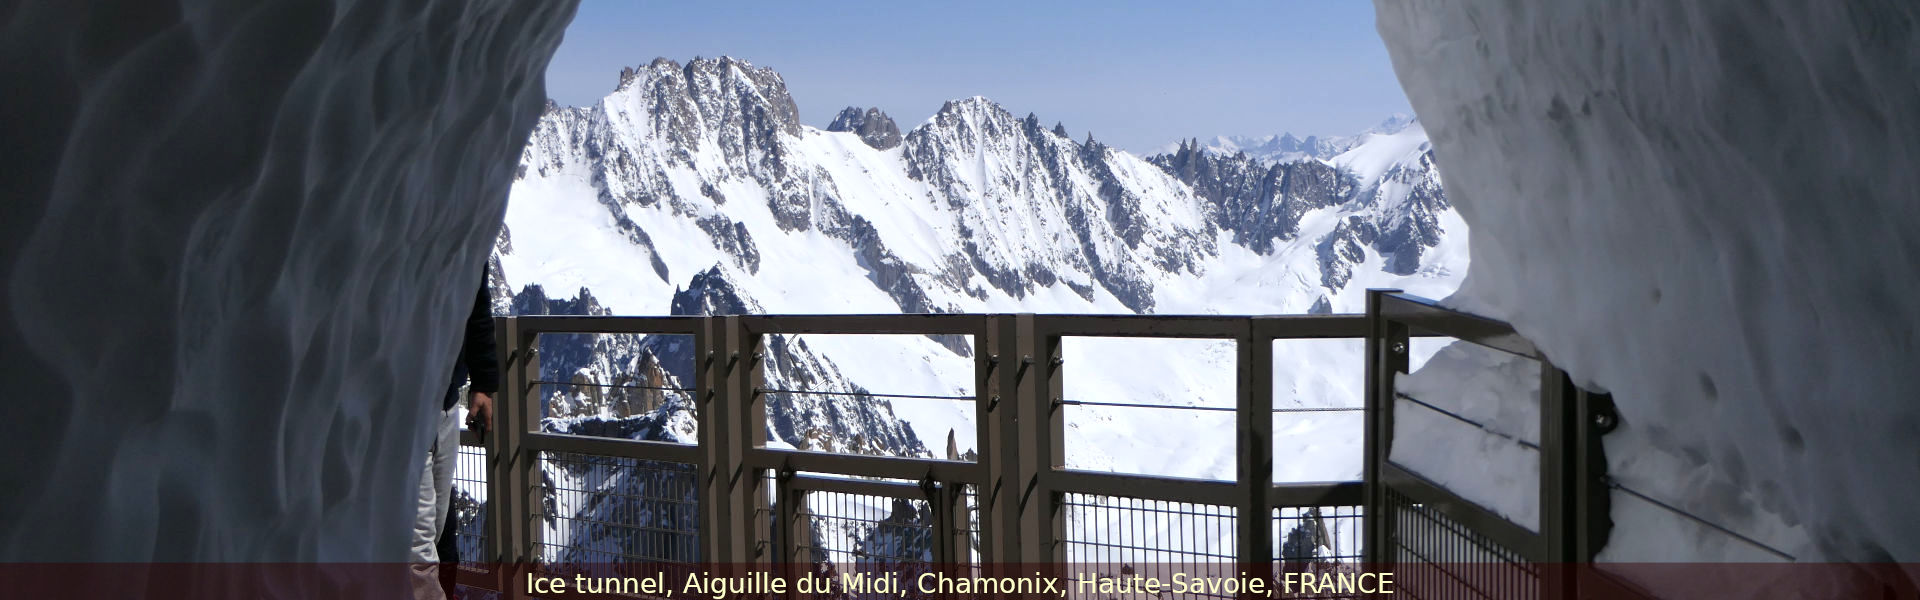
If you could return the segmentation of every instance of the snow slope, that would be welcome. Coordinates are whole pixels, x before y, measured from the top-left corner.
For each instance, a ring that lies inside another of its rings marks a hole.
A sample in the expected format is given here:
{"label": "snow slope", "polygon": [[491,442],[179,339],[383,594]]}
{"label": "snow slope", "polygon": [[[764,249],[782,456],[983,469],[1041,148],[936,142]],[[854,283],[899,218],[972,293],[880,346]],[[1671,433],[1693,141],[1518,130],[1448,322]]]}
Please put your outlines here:
{"label": "snow slope", "polygon": [[[1403,84],[1448,170],[1448,190],[1473,229],[1473,270],[1451,303],[1508,320],[1583,382],[1614,393],[1625,425],[1605,441],[1616,480],[1805,561],[1920,561],[1920,523],[1911,510],[1920,490],[1920,406],[1907,400],[1920,378],[1909,363],[1920,331],[1920,201],[1920,87],[1913,83],[1920,51],[1920,6],[1905,1],[1625,3],[1591,0],[1500,6],[1454,0],[1415,2],[1376,0],[1380,28]],[[1781,560],[1619,493],[1609,560]]]}

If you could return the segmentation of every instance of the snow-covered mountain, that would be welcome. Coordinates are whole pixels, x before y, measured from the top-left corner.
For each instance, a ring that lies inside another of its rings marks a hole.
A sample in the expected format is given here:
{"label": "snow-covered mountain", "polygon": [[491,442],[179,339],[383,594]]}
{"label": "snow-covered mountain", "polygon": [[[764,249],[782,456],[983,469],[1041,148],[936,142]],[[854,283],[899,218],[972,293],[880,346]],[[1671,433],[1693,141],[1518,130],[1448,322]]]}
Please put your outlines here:
{"label": "snow-covered mountain", "polygon": [[[877,109],[847,108],[825,129],[804,125],[779,73],[730,57],[679,63],[663,59],[622,72],[615,92],[590,107],[550,106],[525,148],[496,256],[495,275],[521,314],[656,314],[986,312],[1244,314],[1355,311],[1368,287],[1398,287],[1437,297],[1452,292],[1466,268],[1465,227],[1446,200],[1423,130],[1416,124],[1360,136],[1338,153],[1288,162],[1210,152],[1188,142],[1165,154],[1141,157],[1109,147],[1090,135],[1077,141],[981,96],[955,100],[908,130]],[[959,395],[971,393],[972,363],[961,340],[908,336],[777,336],[768,341],[769,386],[797,390]],[[690,376],[689,344],[620,336],[573,336],[576,350],[544,349],[543,378],[576,384],[546,391],[551,429],[571,430],[584,420],[643,420],[654,425],[616,430],[673,440],[685,405],[670,394],[634,397],[588,391],[623,382],[676,388]],[[971,406],[939,400],[875,400],[783,393],[769,401],[769,432],[778,444],[835,451],[927,456],[929,443],[955,432],[960,451],[974,449]],[[1067,412],[1069,466],[1229,479],[1233,471],[1231,420],[1216,412],[1137,410]],[[1069,397],[1175,405],[1232,405],[1230,342],[1069,340]],[[1320,412],[1277,415],[1276,480],[1353,479],[1360,471],[1360,413]],[[1276,406],[1357,406],[1361,400],[1360,343],[1285,342],[1276,346]]]}
{"label": "snow-covered mountain", "polygon": [[1184,146],[1194,146],[1215,154],[1226,156],[1241,154],[1264,161],[1285,163],[1313,159],[1329,160],[1368,142],[1373,136],[1394,135],[1418,124],[1417,119],[1411,115],[1395,114],[1374,127],[1355,135],[1325,136],[1312,135],[1302,138],[1290,133],[1261,136],[1223,135],[1204,140],[1194,139],[1169,144],[1156,150],[1154,154],[1172,153]]}
{"label": "snow-covered mountain", "polygon": [[[680,64],[663,59],[621,73],[617,90],[592,107],[550,107],[525,149],[497,256],[496,278],[512,289],[579,290],[573,302],[615,314],[931,312],[1264,313],[1356,310],[1367,286],[1394,286],[1437,295],[1452,291],[1464,266],[1464,227],[1445,200],[1422,130],[1410,121],[1393,134],[1370,133],[1356,146],[1330,158],[1276,164],[1248,156],[1220,156],[1184,143],[1172,153],[1144,158],[1113,149],[1091,137],[1075,141],[980,96],[953,101],[905,133],[880,110],[849,108],[826,129],[804,126],[779,74],[739,60],[719,57]],[[810,336],[813,385],[898,393],[961,393],[971,381],[963,343],[919,338],[862,339]],[[1222,364],[1206,354],[1156,358],[1129,395],[1191,404],[1220,391],[1185,374],[1188,361]],[[896,404],[916,438],[884,452],[925,452],[919,440],[970,429],[969,410]],[[1218,464],[1145,465],[1204,475],[1231,472]],[[561,415],[604,414],[608,405],[567,401]],[[558,378],[632,378],[601,366]],[[798,445],[810,426],[774,428],[780,440]],[[1068,385],[1090,392],[1122,394],[1121,390],[1077,378]],[[883,348],[901,362],[845,359]],[[1309,405],[1340,404],[1354,398],[1297,397]],[[835,439],[871,432],[817,428]],[[653,351],[653,364],[676,364]],[[1093,466],[1110,462],[1091,451]]]}

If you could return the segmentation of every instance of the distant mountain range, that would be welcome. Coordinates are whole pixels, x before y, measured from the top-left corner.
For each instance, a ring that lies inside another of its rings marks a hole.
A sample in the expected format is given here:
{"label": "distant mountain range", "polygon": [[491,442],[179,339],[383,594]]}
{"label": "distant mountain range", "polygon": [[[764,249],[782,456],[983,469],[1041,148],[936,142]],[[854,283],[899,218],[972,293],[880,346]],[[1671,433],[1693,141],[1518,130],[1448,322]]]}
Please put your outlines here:
{"label": "distant mountain range", "polygon": [[[849,107],[824,129],[803,125],[781,75],[725,57],[681,64],[663,59],[623,71],[613,93],[591,107],[550,106],[525,148],[494,260],[500,310],[528,314],[934,313],[947,312],[1158,313],[1288,313],[1359,311],[1367,287],[1397,287],[1440,297],[1456,287],[1467,263],[1464,225],[1448,204],[1422,128],[1401,117],[1369,132],[1342,138],[1184,141],[1146,158],[1110,147],[1089,135],[1079,141],[981,96],[954,100],[905,130],[881,110]],[[550,429],[668,440],[691,439],[685,394],[607,386],[680,387],[690,380],[691,345],[670,336],[548,336],[542,379],[572,383],[543,387]],[[961,340],[910,336],[776,336],[768,342],[768,383],[777,389],[947,395],[970,393],[972,363]],[[974,449],[972,408],[962,402],[865,399],[777,392],[768,401],[770,443],[817,450],[920,456],[955,431],[957,452]],[[1221,434],[1215,412],[1137,410],[1117,413],[1068,411],[1069,463],[1075,467],[1232,478],[1234,436]],[[1069,395],[1177,405],[1231,402],[1232,345],[1210,342],[1156,342],[1153,346],[1075,339],[1068,344]],[[1279,478],[1328,481],[1359,475],[1360,413],[1293,414],[1276,448]],[[1359,403],[1359,344],[1321,346],[1276,344],[1276,406],[1347,406]]]}
{"label": "distant mountain range", "polygon": [[1174,153],[1183,144],[1196,144],[1202,149],[1221,155],[1243,154],[1256,159],[1272,162],[1295,162],[1307,159],[1330,160],[1364,143],[1374,136],[1395,135],[1419,124],[1411,115],[1395,114],[1372,128],[1358,134],[1343,136],[1308,136],[1303,139],[1291,133],[1263,136],[1217,136],[1203,141],[1195,140],[1168,144],[1156,150],[1154,154]]}

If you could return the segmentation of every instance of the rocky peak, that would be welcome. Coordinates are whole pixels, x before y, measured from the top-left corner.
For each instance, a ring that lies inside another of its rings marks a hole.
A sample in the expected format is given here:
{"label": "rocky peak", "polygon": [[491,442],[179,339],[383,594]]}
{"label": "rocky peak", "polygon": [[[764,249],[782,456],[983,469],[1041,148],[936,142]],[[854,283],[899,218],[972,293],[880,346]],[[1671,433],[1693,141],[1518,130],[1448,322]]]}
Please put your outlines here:
{"label": "rocky peak", "polygon": [[587,288],[582,287],[574,298],[550,298],[540,284],[529,284],[513,297],[513,314],[525,316],[551,315],[600,316],[611,315],[610,311],[600,304]]}
{"label": "rocky peak", "polygon": [[740,294],[736,288],[725,276],[720,267],[715,266],[694,276],[687,288],[676,292],[671,303],[670,314],[676,316],[700,316],[757,314],[765,312],[757,302]]}
{"label": "rocky peak", "polygon": [[674,150],[691,153],[704,142],[717,143],[728,156],[754,157],[780,153],[776,138],[780,134],[795,136],[801,133],[797,107],[779,74],[768,68],[757,67],[746,61],[724,56],[715,59],[697,58],[682,65],[661,57],[643,68],[623,70],[620,85],[603,105],[610,105],[615,120],[631,120],[643,132],[666,139]]}
{"label": "rocky peak", "polygon": [[982,96],[974,96],[969,98],[946,101],[936,114],[913,132],[946,137],[965,142],[969,145],[982,138],[1004,138],[1019,127],[1020,120],[998,104]]}
{"label": "rocky peak", "polygon": [[1226,156],[1215,154],[1195,141],[1183,143],[1175,153],[1160,155],[1148,160],[1193,188],[1195,193],[1218,208],[1219,226],[1233,232],[1234,242],[1262,254],[1273,251],[1275,240],[1293,240],[1297,234],[1300,217],[1309,210],[1341,204],[1352,194],[1353,182],[1336,169],[1318,161],[1310,160],[1281,164],[1265,162],[1243,153]]}
{"label": "rocky peak", "polygon": [[868,145],[876,149],[885,150],[899,146],[902,139],[901,133],[894,121],[883,112],[876,108],[868,108],[864,112],[857,107],[844,108],[826,130],[832,132],[854,132]]}

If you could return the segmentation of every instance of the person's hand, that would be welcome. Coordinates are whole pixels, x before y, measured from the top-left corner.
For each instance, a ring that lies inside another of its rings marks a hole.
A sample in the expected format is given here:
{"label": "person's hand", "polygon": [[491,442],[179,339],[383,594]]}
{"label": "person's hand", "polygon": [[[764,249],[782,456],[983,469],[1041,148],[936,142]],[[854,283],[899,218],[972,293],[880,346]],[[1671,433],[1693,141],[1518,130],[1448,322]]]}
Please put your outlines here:
{"label": "person's hand", "polygon": [[492,428],[493,422],[493,399],[491,394],[483,392],[473,392],[470,398],[467,422],[468,429],[480,435],[482,440]]}

